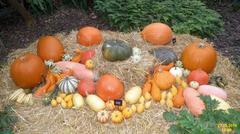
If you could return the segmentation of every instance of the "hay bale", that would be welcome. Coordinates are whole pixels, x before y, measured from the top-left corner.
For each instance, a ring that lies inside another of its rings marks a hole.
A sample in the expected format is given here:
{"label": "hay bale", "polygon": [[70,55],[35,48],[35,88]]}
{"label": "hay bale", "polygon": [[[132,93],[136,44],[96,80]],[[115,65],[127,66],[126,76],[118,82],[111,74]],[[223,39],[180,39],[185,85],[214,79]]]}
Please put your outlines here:
{"label": "hay bale", "polygon": [[[159,104],[155,104],[148,110],[141,114],[135,114],[134,117],[125,121],[121,124],[116,125],[111,123],[103,124],[96,121],[96,113],[92,111],[86,106],[80,110],[62,109],[61,107],[53,108],[49,106],[43,106],[39,100],[32,106],[17,105],[15,110],[20,119],[16,126],[16,133],[59,133],[57,134],[66,133],[143,133],[167,133],[167,130],[170,124],[163,119],[162,114],[166,109]],[[131,86],[143,84],[146,69],[154,64],[154,57],[147,52],[155,47],[143,41],[137,32],[130,33],[126,34],[108,31],[103,32],[104,39],[120,39],[128,41],[131,46],[141,48],[143,55],[142,61],[136,64],[132,63],[130,59],[122,62],[109,62],[103,59],[101,51],[101,45],[92,47],[97,50],[96,55],[93,60],[97,64],[94,71],[101,74],[111,72],[123,81],[125,85],[125,90],[128,90]],[[229,97],[227,101],[234,107],[239,107],[240,94],[239,91],[240,74],[239,70],[234,67],[226,57],[222,57],[219,53],[217,66],[214,73],[215,74],[221,75],[227,79],[229,84],[225,89]],[[8,65],[3,68],[0,73],[1,77],[0,85],[1,91],[0,95],[2,104],[8,104],[7,96],[17,88],[9,77],[9,66],[15,57],[27,52],[31,52],[36,53],[36,40],[28,47],[23,49],[19,49],[9,55]],[[73,31],[68,34],[65,33],[55,34],[63,42],[66,53],[72,53],[74,49],[80,47],[76,42],[76,35],[77,31]],[[176,35],[177,40],[176,44],[170,44],[166,46],[172,48],[180,56],[183,49],[187,44],[197,38],[189,35]],[[83,50],[87,48],[81,47]]]}

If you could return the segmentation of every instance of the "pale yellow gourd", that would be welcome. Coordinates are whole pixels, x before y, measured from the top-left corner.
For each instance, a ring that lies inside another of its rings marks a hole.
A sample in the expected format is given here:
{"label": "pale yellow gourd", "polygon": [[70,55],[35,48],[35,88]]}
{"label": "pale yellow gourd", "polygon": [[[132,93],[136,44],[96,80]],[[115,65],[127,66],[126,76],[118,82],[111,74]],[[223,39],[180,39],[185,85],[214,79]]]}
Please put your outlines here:
{"label": "pale yellow gourd", "polygon": [[91,109],[97,112],[103,110],[105,108],[105,104],[103,100],[97,96],[95,95],[88,95],[86,99],[86,103],[88,104]]}
{"label": "pale yellow gourd", "polygon": [[142,91],[141,87],[137,86],[133,87],[129,90],[126,92],[125,97],[125,101],[130,104],[134,104],[138,102],[139,98],[141,97]]}
{"label": "pale yellow gourd", "polygon": [[162,91],[160,103],[162,105],[164,105],[166,101],[167,92],[165,90],[163,93]]}

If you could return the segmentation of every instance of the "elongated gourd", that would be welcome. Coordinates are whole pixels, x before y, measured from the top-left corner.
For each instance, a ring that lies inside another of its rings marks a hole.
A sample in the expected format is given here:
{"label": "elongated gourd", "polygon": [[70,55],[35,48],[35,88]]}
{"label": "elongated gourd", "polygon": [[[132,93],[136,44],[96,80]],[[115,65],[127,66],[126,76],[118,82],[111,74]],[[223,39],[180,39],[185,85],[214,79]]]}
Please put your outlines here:
{"label": "elongated gourd", "polygon": [[126,92],[125,97],[126,102],[130,104],[133,104],[137,103],[137,102],[141,96],[142,92],[142,89],[138,86],[134,86],[136,87],[133,87],[129,90]]}
{"label": "elongated gourd", "polygon": [[157,85],[156,85],[155,81],[151,81],[152,85],[151,94],[153,100],[156,101],[160,101],[161,99],[161,92]]}
{"label": "elongated gourd", "polygon": [[103,100],[97,96],[95,95],[88,95],[86,99],[86,103],[88,104],[91,109],[97,112],[103,110],[105,108],[105,104]]}

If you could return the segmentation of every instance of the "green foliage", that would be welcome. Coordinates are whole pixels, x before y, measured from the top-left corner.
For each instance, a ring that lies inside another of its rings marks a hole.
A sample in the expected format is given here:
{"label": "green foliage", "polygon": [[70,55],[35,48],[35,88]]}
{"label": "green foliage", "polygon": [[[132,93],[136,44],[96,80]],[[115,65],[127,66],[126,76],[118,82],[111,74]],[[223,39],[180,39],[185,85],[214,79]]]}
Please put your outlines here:
{"label": "green foliage", "polygon": [[13,131],[12,126],[17,122],[17,118],[14,114],[13,116],[13,112],[11,106],[6,106],[4,109],[4,111],[0,111],[0,134],[13,134]]}
{"label": "green foliage", "polygon": [[31,9],[33,13],[37,15],[41,14],[52,13],[54,11],[54,7],[53,0],[27,0],[27,2],[30,6],[30,11]]}
{"label": "green foliage", "polygon": [[215,100],[213,100],[208,96],[201,96],[201,99],[204,101],[206,108],[203,112],[199,117],[195,117],[185,109],[181,110],[178,115],[172,112],[164,112],[163,115],[165,119],[169,122],[175,122],[174,124],[170,126],[169,130],[168,130],[170,134],[216,134],[221,133],[221,129],[225,132],[230,130],[231,132],[240,133],[240,112],[233,109],[229,109],[228,112],[227,112],[220,110],[215,110],[219,103]]}
{"label": "green foliage", "polygon": [[110,24],[111,26],[116,28],[121,31],[128,32],[128,31],[142,29],[146,25],[153,22],[162,22],[172,26],[174,32],[179,33],[187,33],[201,36],[203,37],[214,36],[215,34],[223,29],[223,23],[220,15],[216,12],[207,8],[204,3],[198,0],[150,0],[152,1],[146,0],[95,0],[94,4],[95,10],[101,13]]}
{"label": "green foliage", "polygon": [[76,8],[82,9],[83,11],[87,11],[88,9],[88,5],[87,0],[63,0],[63,3],[67,5],[72,6]]}

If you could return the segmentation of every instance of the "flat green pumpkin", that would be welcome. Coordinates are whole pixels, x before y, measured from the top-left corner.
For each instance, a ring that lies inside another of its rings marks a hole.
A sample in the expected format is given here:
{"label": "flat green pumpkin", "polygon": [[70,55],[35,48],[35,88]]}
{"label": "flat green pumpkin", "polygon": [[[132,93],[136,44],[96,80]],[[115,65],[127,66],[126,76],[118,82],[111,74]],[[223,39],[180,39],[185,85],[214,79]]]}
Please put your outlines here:
{"label": "flat green pumpkin", "polygon": [[122,61],[128,59],[132,54],[132,49],[126,41],[113,39],[111,40],[106,40],[103,44],[102,48],[102,52],[104,59],[108,60],[109,61]]}

